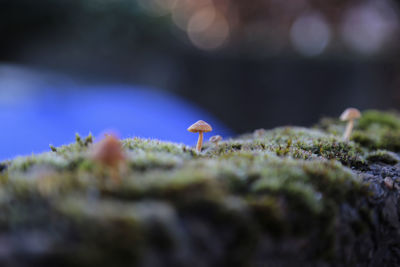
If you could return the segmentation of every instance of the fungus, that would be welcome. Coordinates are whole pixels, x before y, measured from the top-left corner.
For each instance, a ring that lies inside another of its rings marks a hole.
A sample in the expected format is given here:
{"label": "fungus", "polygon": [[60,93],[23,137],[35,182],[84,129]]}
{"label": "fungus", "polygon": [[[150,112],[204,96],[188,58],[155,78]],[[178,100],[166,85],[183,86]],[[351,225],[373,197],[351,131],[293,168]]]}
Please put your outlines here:
{"label": "fungus", "polygon": [[200,120],[190,126],[187,130],[190,132],[195,133],[199,133],[198,141],[197,144],[196,148],[200,153],[202,145],[203,141],[203,133],[212,131],[212,127],[207,123],[204,121]]}
{"label": "fungus", "polygon": [[120,141],[113,135],[106,135],[104,139],[97,143],[93,145],[92,149],[91,149],[90,153],[91,158],[96,161],[107,167],[111,170],[111,175],[113,179],[118,181],[119,179],[118,171],[121,163],[125,160],[125,155],[124,155]]}
{"label": "fungus", "polygon": [[215,146],[218,146],[218,142],[222,140],[222,137],[219,135],[214,135],[216,136],[212,136],[209,140],[211,142],[215,144]]}
{"label": "fungus", "polygon": [[360,118],[361,116],[361,114],[359,110],[355,108],[348,108],[341,114],[340,119],[342,121],[347,121],[347,123],[346,130],[345,130],[343,138],[347,141],[351,138],[350,137],[352,130],[354,126],[354,120]]}

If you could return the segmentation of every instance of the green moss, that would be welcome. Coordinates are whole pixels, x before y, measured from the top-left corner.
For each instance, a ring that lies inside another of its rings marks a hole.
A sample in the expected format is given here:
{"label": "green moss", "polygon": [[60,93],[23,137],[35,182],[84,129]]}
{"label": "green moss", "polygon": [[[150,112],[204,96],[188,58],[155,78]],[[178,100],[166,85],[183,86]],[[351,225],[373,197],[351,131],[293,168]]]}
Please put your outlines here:
{"label": "green moss", "polygon": [[218,147],[211,144],[205,144],[207,155],[211,156],[216,154],[223,155],[238,151],[257,151],[270,152],[281,157],[288,157],[298,159],[313,160],[322,159],[335,159],[348,166],[360,166],[365,164],[362,148],[357,144],[353,142],[345,142],[340,137],[317,130],[298,127],[287,127],[283,128],[278,128],[268,131],[263,131],[263,134],[244,135],[236,139],[221,142]]}
{"label": "green moss", "polygon": [[48,169],[52,168],[53,169],[58,169],[62,170],[66,168],[69,162],[63,157],[57,155],[53,155],[49,152],[38,155],[34,155],[25,157],[18,157],[13,160],[8,166],[8,170],[12,172],[17,171],[25,172],[29,170],[33,167],[38,168],[42,167]]}
{"label": "green moss", "polygon": [[400,130],[400,121],[399,114],[398,114],[394,112],[390,113],[373,110],[363,112],[362,116],[359,120],[358,124],[358,128],[362,130],[367,130],[373,127],[377,126],[390,129],[393,130]]}
{"label": "green moss", "polygon": [[[393,112],[384,112],[373,110],[362,112],[362,116],[355,124],[355,128],[350,139],[360,145],[360,146],[369,150],[374,150],[381,149],[393,151],[400,151],[400,114]],[[337,119],[323,119],[318,126],[320,128],[339,137],[344,131],[345,123],[341,122]]]}
{"label": "green moss", "polygon": [[169,142],[163,142],[158,140],[152,139],[148,139],[133,138],[127,139],[122,141],[123,147],[131,151],[142,151],[147,152],[163,152],[175,155],[188,156],[193,156],[195,151],[191,148],[186,146],[182,144],[177,144]]}
{"label": "green moss", "polygon": [[56,153],[60,155],[64,155],[69,153],[86,151],[89,146],[93,143],[94,139],[91,133],[86,137],[82,140],[82,139],[78,133],[76,133],[75,138],[75,143],[74,143],[56,148],[54,146],[50,145],[51,150]]}
{"label": "green moss", "polygon": [[399,156],[392,152],[384,150],[378,150],[369,153],[366,159],[370,162],[379,162],[388,164],[393,165],[398,163],[399,161]]}
{"label": "green moss", "polygon": [[[70,231],[76,234],[79,245],[75,244],[77,259],[84,262],[97,258],[105,262],[115,254],[121,255],[121,267],[126,263],[135,264],[144,251],[160,246],[171,248],[180,243],[177,232],[182,231],[181,226],[194,218],[201,218],[221,231],[226,228],[233,229],[232,240],[237,240],[241,250],[249,252],[261,235],[271,235],[275,237],[291,236],[307,238],[311,235],[324,237],[319,256],[324,257],[331,254],[335,245],[335,227],[341,205],[354,206],[357,201],[367,195],[367,188],[350,168],[362,168],[372,162],[395,164],[399,159],[392,151],[399,146],[396,136],[400,130],[398,116],[390,114],[381,119],[378,112],[365,112],[364,117],[357,125],[350,142],[343,141],[341,135],[344,129],[344,124],[335,119],[325,119],[314,129],[295,127],[286,127],[259,131],[223,141],[218,144],[205,143],[201,154],[186,145],[147,139],[131,138],[121,141],[127,159],[119,170],[120,182],[111,179],[111,171],[88,157],[93,138],[90,134],[86,139],[77,135],[74,143],[59,147],[51,147],[51,152],[19,158],[3,163],[0,173],[0,209],[7,211],[0,216],[0,225],[5,229],[23,230],[27,227],[52,227],[59,232],[60,240],[68,239]],[[113,247],[109,243],[122,235],[118,227],[126,233],[126,242]],[[232,251],[232,257],[240,262],[250,255],[234,253],[236,246]],[[39,205],[42,210],[26,216],[27,210],[34,209]],[[362,229],[365,222],[356,221],[357,227]],[[112,254],[101,254],[105,250]]]}

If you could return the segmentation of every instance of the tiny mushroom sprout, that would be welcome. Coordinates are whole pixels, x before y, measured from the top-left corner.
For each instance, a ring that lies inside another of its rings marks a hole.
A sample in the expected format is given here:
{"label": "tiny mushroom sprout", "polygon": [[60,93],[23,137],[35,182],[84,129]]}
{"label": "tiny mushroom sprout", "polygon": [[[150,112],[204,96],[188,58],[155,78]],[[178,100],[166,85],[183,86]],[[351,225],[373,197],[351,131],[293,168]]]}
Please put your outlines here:
{"label": "tiny mushroom sprout", "polygon": [[121,142],[113,135],[109,135],[107,134],[104,139],[95,144],[94,143],[90,152],[90,157],[94,160],[107,167],[111,170],[111,175],[114,180],[119,180],[119,175],[118,173],[120,165],[125,161],[125,155],[122,148]]}
{"label": "tiny mushroom sprout", "polygon": [[218,142],[222,140],[222,137],[220,135],[217,135],[213,136],[208,140],[213,143],[217,146],[218,146]]}
{"label": "tiny mushroom sprout", "polygon": [[349,141],[352,130],[354,126],[354,120],[355,120],[361,117],[361,114],[359,110],[355,108],[348,108],[341,114],[340,119],[342,121],[347,121],[347,123],[346,130],[345,130],[343,138],[347,141]]}
{"label": "tiny mushroom sprout", "polygon": [[196,148],[200,153],[202,145],[203,141],[203,133],[212,131],[212,127],[207,123],[204,121],[200,120],[190,126],[187,130],[190,132],[195,133],[199,133],[198,141],[197,144]]}

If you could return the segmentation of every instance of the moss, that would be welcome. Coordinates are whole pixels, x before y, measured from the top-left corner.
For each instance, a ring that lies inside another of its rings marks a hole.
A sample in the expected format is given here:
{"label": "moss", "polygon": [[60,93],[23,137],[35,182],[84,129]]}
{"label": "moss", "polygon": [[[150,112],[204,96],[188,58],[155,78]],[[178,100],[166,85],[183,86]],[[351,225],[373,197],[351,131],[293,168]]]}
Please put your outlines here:
{"label": "moss", "polygon": [[[362,112],[362,116],[355,124],[355,128],[351,137],[351,140],[358,144],[362,147],[369,150],[374,150],[381,149],[393,151],[400,151],[400,115],[395,112],[384,112],[373,110]],[[341,122],[336,119],[329,118],[331,119],[324,119],[319,123],[318,127],[339,137],[344,131],[345,123]]]}
{"label": "moss", "polygon": [[59,155],[65,155],[69,153],[74,152],[78,153],[79,152],[86,151],[89,146],[93,143],[94,139],[91,133],[86,137],[82,140],[82,139],[78,133],[76,133],[75,138],[75,143],[74,143],[67,145],[62,146],[57,148],[53,146],[50,146],[51,150]]}
{"label": "moss", "polygon": [[399,114],[392,112],[391,113],[383,112],[375,110],[371,110],[369,111],[363,112],[362,116],[359,121],[358,124],[359,129],[364,130],[368,130],[369,128],[377,126],[390,129],[393,130],[400,130],[400,121]]}
{"label": "moss", "polygon": [[394,153],[389,151],[383,150],[378,150],[369,153],[366,159],[370,162],[379,162],[388,164],[393,165],[398,163],[399,161],[399,156]]}
{"label": "moss", "polygon": [[[258,131],[214,144],[205,142],[203,152],[199,153],[185,145],[148,139],[132,138],[121,140],[127,161],[118,171],[121,178],[119,183],[110,178],[111,172],[88,157],[93,137],[81,138],[78,134],[74,143],[59,147],[51,147],[51,152],[16,158],[0,165],[0,209],[7,211],[0,218],[1,229],[11,229],[24,231],[33,227],[46,232],[45,226],[58,232],[59,240],[54,240],[54,247],[61,246],[67,241],[73,244],[74,249],[65,255],[76,255],[79,262],[108,262],[118,254],[122,260],[114,266],[134,264],[149,251],[182,249],[182,235],[196,238],[191,230],[199,221],[224,233],[219,241],[231,249],[232,264],[251,258],[251,250],[262,236],[308,238],[315,236],[322,237],[318,257],[329,257],[335,246],[335,225],[338,221],[340,209],[344,205],[354,207],[357,201],[367,195],[368,189],[351,169],[361,169],[371,162],[394,164],[398,162],[398,157],[391,152],[399,145],[395,139],[400,129],[397,115],[390,114],[381,119],[377,111],[363,113],[365,117],[360,120],[350,142],[343,141],[341,135],[345,125],[335,119],[325,119],[316,128],[286,127]],[[26,212],[38,206],[42,209],[27,216]],[[365,228],[363,221],[355,221],[354,225],[361,229]],[[114,246],[110,243],[123,237],[124,241]],[[69,240],[71,232],[76,240]]]}
{"label": "moss", "polygon": [[169,142],[163,142],[158,140],[152,139],[148,139],[132,138],[130,139],[126,139],[122,141],[123,147],[130,151],[135,151],[154,152],[163,152],[175,155],[188,156],[195,156],[193,149],[182,144],[177,144]]}
{"label": "moss", "polygon": [[298,159],[335,159],[349,166],[360,166],[365,164],[362,148],[357,144],[353,142],[345,142],[340,137],[317,130],[298,127],[287,127],[283,128],[278,128],[268,131],[263,131],[263,134],[249,135],[244,135],[239,138],[222,142],[216,147],[209,143],[204,146],[209,157],[215,154],[220,155],[228,154],[237,151],[258,151],[271,152],[276,155],[282,157],[288,157]]}
{"label": "moss", "polygon": [[50,153],[44,153],[40,155],[35,155],[24,157],[18,157],[13,160],[9,165],[8,170],[12,172],[17,171],[25,172],[29,170],[33,167],[38,168],[42,167],[48,169],[58,169],[62,170],[67,167],[68,161],[63,157],[57,155],[53,155]]}

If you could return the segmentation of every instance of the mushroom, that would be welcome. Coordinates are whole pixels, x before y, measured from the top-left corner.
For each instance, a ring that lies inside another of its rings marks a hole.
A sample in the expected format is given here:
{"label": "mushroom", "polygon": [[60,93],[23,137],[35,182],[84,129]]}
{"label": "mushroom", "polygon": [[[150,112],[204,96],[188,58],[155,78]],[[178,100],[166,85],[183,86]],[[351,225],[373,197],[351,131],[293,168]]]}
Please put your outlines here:
{"label": "mushroom", "polygon": [[347,124],[345,132],[343,137],[347,142],[350,138],[350,137],[352,130],[354,126],[354,120],[360,118],[361,116],[361,114],[359,110],[355,108],[348,108],[341,114],[340,119],[342,121],[347,121]]}
{"label": "mushroom", "polygon": [[222,137],[220,135],[217,135],[210,137],[209,141],[215,144],[215,146],[218,146],[218,142],[222,140]]}
{"label": "mushroom", "polygon": [[195,133],[199,133],[198,141],[197,144],[196,148],[200,153],[202,145],[203,141],[203,133],[212,131],[212,127],[207,123],[204,121],[200,120],[190,126],[187,130],[190,132]]}
{"label": "mushroom", "polygon": [[111,175],[113,179],[118,181],[119,179],[118,171],[121,163],[125,160],[125,155],[123,152],[121,144],[119,140],[113,135],[109,135],[107,134],[104,139],[99,142],[94,144],[90,152],[90,157],[94,160],[108,167],[111,171]]}

